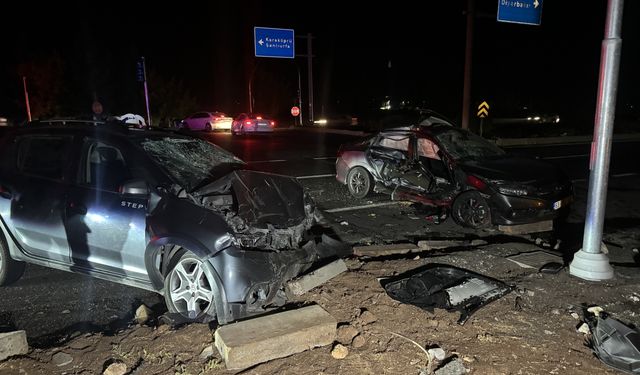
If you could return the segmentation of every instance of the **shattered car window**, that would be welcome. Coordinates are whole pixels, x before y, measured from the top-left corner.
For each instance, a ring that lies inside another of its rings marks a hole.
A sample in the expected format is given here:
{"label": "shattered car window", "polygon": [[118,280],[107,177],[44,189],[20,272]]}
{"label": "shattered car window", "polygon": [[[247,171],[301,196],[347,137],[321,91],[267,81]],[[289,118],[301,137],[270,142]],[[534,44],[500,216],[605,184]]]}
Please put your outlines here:
{"label": "shattered car window", "polygon": [[408,151],[409,139],[407,136],[397,136],[393,137],[385,137],[380,140],[379,145],[383,147],[394,149],[402,151]]}
{"label": "shattered car window", "polygon": [[453,128],[447,128],[442,131],[435,134],[436,138],[444,149],[456,160],[473,159],[477,160],[491,158],[505,155],[505,152],[497,146],[481,137],[472,133]]}
{"label": "shattered car window", "polygon": [[232,154],[215,145],[199,139],[168,137],[161,137],[157,138],[145,138],[141,140],[140,144],[145,151],[177,181],[181,186],[190,191],[200,186],[206,181],[218,177],[219,171],[224,166],[238,166],[245,165],[243,161]]}

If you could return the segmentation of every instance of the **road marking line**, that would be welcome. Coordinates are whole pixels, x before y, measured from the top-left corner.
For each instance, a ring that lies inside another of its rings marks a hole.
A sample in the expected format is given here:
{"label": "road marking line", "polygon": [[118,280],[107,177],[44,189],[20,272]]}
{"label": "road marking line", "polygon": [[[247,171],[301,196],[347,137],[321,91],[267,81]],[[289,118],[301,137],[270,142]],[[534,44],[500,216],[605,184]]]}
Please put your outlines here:
{"label": "road marking line", "polygon": [[250,161],[246,162],[249,164],[262,163],[272,163],[281,162],[285,162],[288,160],[280,159],[275,159],[273,160],[254,161]]}
{"label": "road marking line", "polygon": [[337,157],[315,157],[311,159],[317,160],[321,160],[334,159]]}
{"label": "road marking line", "polygon": [[305,179],[323,178],[330,177],[335,177],[335,174],[323,174],[319,175],[313,175],[303,176],[295,177],[300,180]]}
{"label": "road marking line", "polygon": [[359,206],[345,207],[332,209],[328,210],[325,210],[325,212],[332,213],[341,212],[364,209],[380,207],[399,204],[404,203],[404,201],[396,201],[392,202],[387,202],[371,204]]}
{"label": "road marking line", "polygon": [[572,158],[576,158],[587,157],[591,154],[576,154],[572,155],[560,156],[544,157],[540,159],[544,159],[547,160],[550,159],[557,159]]}

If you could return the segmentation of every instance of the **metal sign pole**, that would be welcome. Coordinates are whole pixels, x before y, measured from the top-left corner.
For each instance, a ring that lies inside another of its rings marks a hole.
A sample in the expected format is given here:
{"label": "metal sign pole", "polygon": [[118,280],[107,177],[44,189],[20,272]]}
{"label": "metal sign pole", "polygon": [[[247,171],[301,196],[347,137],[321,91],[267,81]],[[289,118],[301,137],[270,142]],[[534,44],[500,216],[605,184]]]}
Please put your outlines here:
{"label": "metal sign pole", "polygon": [[623,0],[609,0],[608,5],[604,39],[602,43],[600,71],[594,134],[590,160],[590,168],[589,189],[583,241],[583,248],[574,255],[574,259],[570,266],[570,274],[588,280],[600,281],[613,278],[613,270],[609,263],[607,255],[601,252],[602,233],[606,206],[606,196],[608,180],[612,134],[614,122],[621,50],[622,41],[620,37],[623,9]]}
{"label": "metal sign pole", "polygon": [[24,92],[26,107],[28,121],[31,122],[32,118],[31,116],[30,105],[28,94],[27,86],[26,81],[26,76],[23,76],[23,84]]}
{"label": "metal sign pole", "polygon": [[147,83],[147,79],[146,66],[144,57],[141,57],[142,62],[143,72],[144,82],[143,80],[144,87],[145,97],[147,116],[147,126],[150,127],[151,125],[150,109],[149,102],[148,88]]}

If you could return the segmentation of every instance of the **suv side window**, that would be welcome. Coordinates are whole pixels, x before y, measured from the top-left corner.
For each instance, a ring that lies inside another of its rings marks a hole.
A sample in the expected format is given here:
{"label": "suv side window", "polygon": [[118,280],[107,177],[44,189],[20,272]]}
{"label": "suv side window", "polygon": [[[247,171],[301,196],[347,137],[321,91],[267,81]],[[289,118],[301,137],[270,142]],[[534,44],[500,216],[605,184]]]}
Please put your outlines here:
{"label": "suv side window", "polygon": [[102,190],[117,192],[122,183],[132,178],[132,174],[125,160],[121,151],[116,147],[100,141],[91,139],[87,139],[85,142],[84,152],[80,172],[80,184]]}
{"label": "suv side window", "polygon": [[69,153],[71,149],[73,136],[38,135],[26,136],[18,140],[17,151],[17,169],[22,173],[39,177],[57,180],[63,180],[65,168],[69,165]]}

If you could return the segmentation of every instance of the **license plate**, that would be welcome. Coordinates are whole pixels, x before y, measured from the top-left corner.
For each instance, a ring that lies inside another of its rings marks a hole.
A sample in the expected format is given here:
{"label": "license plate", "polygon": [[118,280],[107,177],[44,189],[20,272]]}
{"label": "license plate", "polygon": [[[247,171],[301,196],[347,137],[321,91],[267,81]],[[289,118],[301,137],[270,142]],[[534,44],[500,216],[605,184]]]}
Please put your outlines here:
{"label": "license plate", "polygon": [[571,197],[567,197],[563,199],[555,202],[553,204],[553,209],[556,210],[560,209],[560,208],[565,206],[571,202]]}

